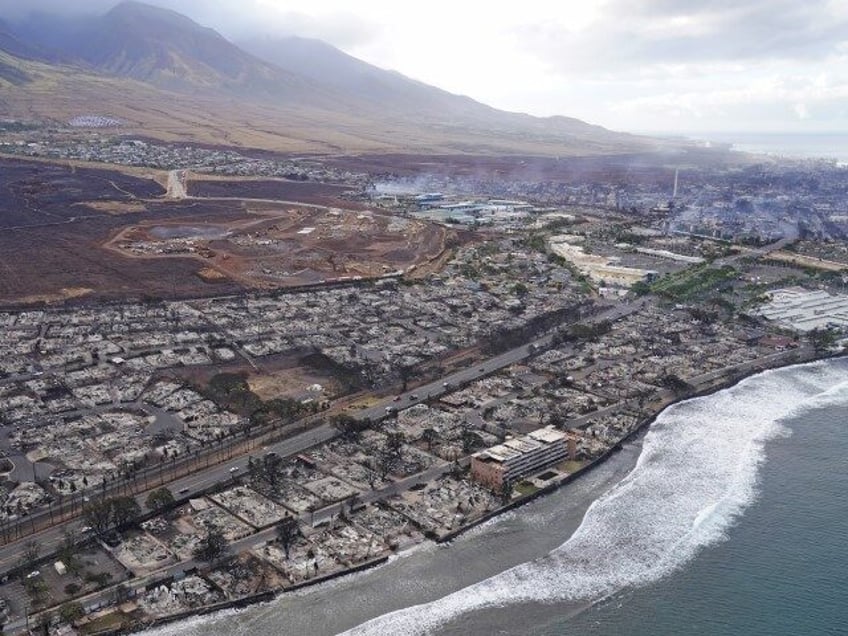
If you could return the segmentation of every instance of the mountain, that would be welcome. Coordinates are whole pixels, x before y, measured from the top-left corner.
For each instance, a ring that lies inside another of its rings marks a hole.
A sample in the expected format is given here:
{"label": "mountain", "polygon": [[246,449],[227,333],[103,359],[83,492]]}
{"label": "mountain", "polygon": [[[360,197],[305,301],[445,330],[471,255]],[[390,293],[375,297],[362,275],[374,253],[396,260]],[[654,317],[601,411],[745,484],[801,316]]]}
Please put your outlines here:
{"label": "mountain", "polygon": [[495,109],[465,96],[457,95],[410,78],[396,71],[383,69],[360,60],[320,40],[291,36],[279,38],[260,38],[239,42],[240,47],[261,59],[293,73],[298,73],[332,87],[363,102],[378,105],[382,109],[412,115],[437,124],[478,125],[496,126],[507,122],[511,125],[528,125],[539,130],[554,128],[575,135],[599,136],[609,131],[573,118],[562,117],[550,118],[537,118],[517,113],[509,113]]}
{"label": "mountain", "polygon": [[239,94],[247,93],[268,98],[284,98],[294,93],[304,99],[311,90],[313,98],[328,99],[315,87],[309,87],[302,76],[286,72],[246,53],[212,29],[204,27],[187,17],[173,11],[132,1],[119,4],[103,16],[85,19],[52,19],[48,16],[36,16],[20,27],[20,32],[43,49],[50,51],[54,59],[111,75],[139,80],[164,88],[180,90],[224,90]]}
{"label": "mountain", "polygon": [[351,95],[362,101],[420,113],[443,109],[459,111],[479,105],[468,97],[458,96],[409,78],[397,72],[382,69],[364,62],[322,41],[291,36],[282,38],[260,38],[239,42],[240,47],[261,59],[289,72],[298,73]]}
{"label": "mountain", "polygon": [[0,49],[20,57],[34,57],[36,53],[35,49],[27,44],[21,41],[15,33],[10,25],[0,19]]}
{"label": "mountain", "polygon": [[[8,52],[14,56],[32,59],[39,59],[44,58],[44,53],[37,48],[19,38],[11,26],[4,21],[0,19],[0,50]],[[19,86],[31,80],[25,72],[13,65],[0,62],[0,79],[3,79],[14,85]]]}
{"label": "mountain", "polygon": [[4,108],[62,122],[81,114],[108,114],[124,120],[130,130],[153,137],[289,151],[555,154],[559,155],[629,152],[648,149],[654,141],[610,131],[568,117],[540,118],[505,112],[360,61],[325,43],[301,38],[284,38],[246,43],[240,48],[216,32],[176,12],[133,1],[121,3],[104,15],[71,19],[42,15],[10,26],[0,24],[0,85],[5,81],[13,90],[4,92]]}

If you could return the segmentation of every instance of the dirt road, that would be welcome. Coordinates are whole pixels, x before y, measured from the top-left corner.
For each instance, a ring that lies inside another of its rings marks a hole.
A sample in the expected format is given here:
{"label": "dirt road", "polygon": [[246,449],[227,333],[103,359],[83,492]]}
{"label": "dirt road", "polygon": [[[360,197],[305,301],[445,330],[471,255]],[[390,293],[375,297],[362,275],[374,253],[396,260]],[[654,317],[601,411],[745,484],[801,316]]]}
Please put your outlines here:
{"label": "dirt road", "polygon": [[171,170],[168,174],[166,197],[170,199],[183,199],[187,198],[187,194],[185,184],[186,171],[178,170]]}

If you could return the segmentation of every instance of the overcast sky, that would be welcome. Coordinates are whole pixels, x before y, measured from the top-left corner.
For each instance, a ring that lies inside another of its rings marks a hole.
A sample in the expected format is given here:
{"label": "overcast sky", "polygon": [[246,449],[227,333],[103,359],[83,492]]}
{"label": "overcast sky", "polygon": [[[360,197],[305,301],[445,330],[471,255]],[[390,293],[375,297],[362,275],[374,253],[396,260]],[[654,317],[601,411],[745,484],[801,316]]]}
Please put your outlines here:
{"label": "overcast sky", "polygon": [[[171,7],[235,40],[255,34],[291,34],[320,38],[364,60],[501,108],[539,115],[567,114],[614,129],[642,132],[765,131],[848,131],[848,0],[524,0],[517,2],[462,0],[431,0],[413,3],[390,0],[149,0],[151,4]],[[117,3],[113,0],[0,0],[3,15],[42,3],[69,10],[101,11]]]}

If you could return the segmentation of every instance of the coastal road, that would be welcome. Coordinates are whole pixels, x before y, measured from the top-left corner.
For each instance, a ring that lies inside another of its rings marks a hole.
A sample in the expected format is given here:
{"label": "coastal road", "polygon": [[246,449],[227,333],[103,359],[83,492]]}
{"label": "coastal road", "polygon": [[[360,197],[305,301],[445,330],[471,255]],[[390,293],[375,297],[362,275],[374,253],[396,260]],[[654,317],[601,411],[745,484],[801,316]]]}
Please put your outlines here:
{"label": "coastal road", "polygon": [[[550,346],[552,335],[546,335],[531,342],[409,391],[394,398],[388,398],[367,409],[351,414],[358,419],[379,420],[387,416],[386,407],[401,409],[447,393],[461,386],[528,358],[537,350],[542,350]],[[179,500],[198,495],[207,489],[231,480],[246,470],[249,454],[244,454],[238,458],[214,464],[216,457],[209,455],[196,461],[202,464],[205,458],[207,466],[188,476],[177,479],[168,479],[169,466],[163,465],[159,478]],[[78,533],[85,524],[81,519],[74,519],[38,532],[29,534],[0,547],[0,572],[7,572],[16,565],[24,542],[32,539],[39,543],[41,555],[54,552],[61,543],[64,528]],[[330,424],[323,423],[287,439],[268,445],[255,454],[275,452],[282,457],[291,457],[313,446],[327,441],[339,434]],[[639,310],[646,301],[640,300],[630,303],[622,303],[584,320],[588,322],[598,322],[604,320],[616,320]],[[43,521],[49,513],[43,510],[19,522],[24,532],[28,526],[36,527],[37,518]],[[144,508],[145,493],[135,497]],[[107,494],[120,494],[116,488]]]}
{"label": "coastal road", "polygon": [[[450,463],[440,462],[422,472],[397,481],[377,490],[367,491],[357,498],[358,505],[379,501],[405,491],[418,484],[426,483],[447,474],[452,468]],[[208,565],[192,559],[173,564],[146,575],[123,583],[127,588],[139,590],[156,581],[162,581],[172,577],[179,577],[190,571]],[[226,548],[225,555],[237,555],[244,551],[261,547],[276,539],[276,528],[272,526],[231,543]],[[334,517],[350,508],[349,501],[342,501],[318,510],[313,513],[304,513],[298,517],[302,525],[317,525],[329,521]],[[115,585],[79,598],[80,603],[90,612],[112,603],[115,597]],[[25,630],[26,618],[19,618],[4,626],[10,634]],[[37,614],[28,619],[34,624],[37,620]]]}
{"label": "coastal road", "polygon": [[[361,410],[353,415],[358,419],[378,420],[387,416],[387,408],[402,410],[408,407],[451,392],[462,386],[529,358],[537,351],[542,351],[550,347],[553,335],[549,334],[476,364],[466,369],[452,373],[436,380],[399,394],[393,398],[385,399],[366,409]],[[593,324],[606,320],[615,321],[639,311],[646,303],[648,299],[640,299],[635,301],[622,303],[592,316],[584,318],[583,322]]]}
{"label": "coastal road", "polygon": [[[195,496],[212,487],[232,479],[245,471],[248,463],[248,454],[238,458],[215,465],[166,484],[176,498],[183,499]],[[0,547],[0,572],[6,572],[16,566],[20,558],[23,542],[31,540],[38,541],[41,555],[54,552],[60,547],[65,528],[78,535],[86,524],[79,518],[49,528],[40,532],[28,535],[19,540]],[[293,456],[313,446],[324,442],[336,436],[339,431],[326,423],[292,437],[266,446],[260,452],[264,453],[275,452],[284,457]],[[146,493],[135,497],[144,510]],[[25,517],[20,523],[25,526],[32,522]],[[168,469],[165,465],[164,470],[167,475]]]}

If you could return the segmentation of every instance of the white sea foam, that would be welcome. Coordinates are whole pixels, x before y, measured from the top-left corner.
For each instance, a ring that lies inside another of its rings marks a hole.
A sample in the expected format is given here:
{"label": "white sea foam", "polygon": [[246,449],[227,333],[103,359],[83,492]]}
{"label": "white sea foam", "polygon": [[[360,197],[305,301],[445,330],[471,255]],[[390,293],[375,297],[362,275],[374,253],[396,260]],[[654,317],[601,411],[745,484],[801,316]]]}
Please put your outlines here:
{"label": "white sea foam", "polygon": [[630,474],[590,506],[580,527],[566,543],[539,559],[515,567],[435,601],[386,614],[345,632],[350,635],[427,634],[465,612],[525,601],[544,602],[601,598],[618,590],[655,581],[691,560],[702,547],[721,540],[737,516],[756,499],[758,469],[764,458],[764,442],[787,431],[779,421],[798,412],[823,405],[822,401],[848,401],[848,384],[843,364],[818,363],[763,373],[722,392],[676,405],[662,414],[645,437],[641,456]]}

